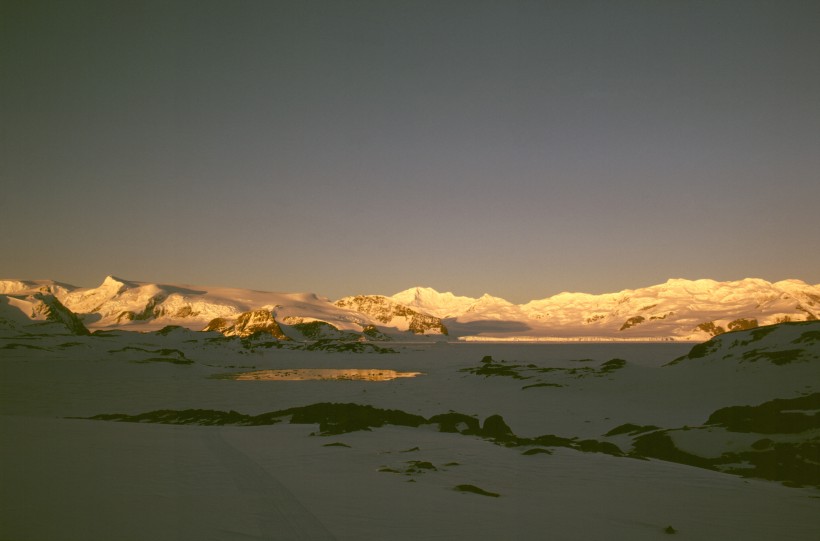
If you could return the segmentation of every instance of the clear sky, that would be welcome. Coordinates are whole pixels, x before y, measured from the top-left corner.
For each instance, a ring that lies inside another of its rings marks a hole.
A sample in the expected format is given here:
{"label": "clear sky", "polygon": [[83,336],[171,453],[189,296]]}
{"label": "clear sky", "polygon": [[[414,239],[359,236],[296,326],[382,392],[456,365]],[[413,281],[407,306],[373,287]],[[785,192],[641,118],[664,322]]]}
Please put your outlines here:
{"label": "clear sky", "polygon": [[820,1],[804,1],[399,1],[150,1],[50,2],[1,0],[0,11],[0,278],[53,278],[83,286],[97,285],[108,273],[134,280],[314,292],[334,298],[357,293],[391,294],[418,284],[473,297],[487,292],[518,303],[568,290],[598,293],[651,285],[673,278],[820,280]]}

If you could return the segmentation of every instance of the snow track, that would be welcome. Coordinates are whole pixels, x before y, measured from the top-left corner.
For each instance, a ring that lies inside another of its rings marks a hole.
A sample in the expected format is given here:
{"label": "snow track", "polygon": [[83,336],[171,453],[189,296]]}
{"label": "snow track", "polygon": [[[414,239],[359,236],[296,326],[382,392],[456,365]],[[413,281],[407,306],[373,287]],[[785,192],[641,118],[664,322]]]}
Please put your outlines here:
{"label": "snow track", "polygon": [[242,495],[247,505],[251,506],[261,535],[257,537],[242,537],[249,539],[259,539],[283,541],[298,540],[334,540],[335,538],[313,514],[281,483],[273,475],[244,453],[238,449],[225,438],[225,430],[215,429],[201,431],[203,442],[222,463],[232,476],[237,489]]}

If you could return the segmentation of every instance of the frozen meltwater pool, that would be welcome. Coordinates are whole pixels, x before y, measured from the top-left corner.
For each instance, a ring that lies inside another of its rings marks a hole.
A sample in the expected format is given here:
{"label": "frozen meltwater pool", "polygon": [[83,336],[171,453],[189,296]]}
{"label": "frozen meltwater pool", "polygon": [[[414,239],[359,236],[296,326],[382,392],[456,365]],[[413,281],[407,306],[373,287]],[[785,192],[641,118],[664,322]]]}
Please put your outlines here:
{"label": "frozen meltwater pool", "polygon": [[307,368],[303,369],[290,369],[262,370],[233,374],[227,377],[236,380],[247,381],[251,380],[274,381],[334,380],[379,381],[387,381],[399,378],[411,378],[424,374],[419,372],[398,372],[394,370],[382,369],[318,369]]}

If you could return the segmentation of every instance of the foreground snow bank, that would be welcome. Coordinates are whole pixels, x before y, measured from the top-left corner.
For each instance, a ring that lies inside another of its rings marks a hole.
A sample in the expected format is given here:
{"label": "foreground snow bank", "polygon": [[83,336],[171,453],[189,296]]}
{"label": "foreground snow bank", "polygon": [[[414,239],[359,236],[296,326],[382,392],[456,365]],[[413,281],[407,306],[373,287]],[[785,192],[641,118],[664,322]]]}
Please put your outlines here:
{"label": "foreground snow bank", "polygon": [[[820,322],[727,333],[703,345],[669,344],[391,344],[397,354],[292,350],[183,330],[148,334],[116,332],[93,335],[5,336],[0,343],[0,539],[106,540],[111,539],[482,539],[664,539],[670,529],[689,539],[814,539],[820,531],[820,491],[759,479],[767,457],[788,458],[786,450],[798,448],[811,472],[816,413],[813,399],[820,391]],[[375,366],[399,372],[424,372],[423,377],[376,381],[357,380],[251,381],[213,377],[264,370],[317,369],[370,369]],[[774,428],[757,424],[760,419],[775,419]]]}

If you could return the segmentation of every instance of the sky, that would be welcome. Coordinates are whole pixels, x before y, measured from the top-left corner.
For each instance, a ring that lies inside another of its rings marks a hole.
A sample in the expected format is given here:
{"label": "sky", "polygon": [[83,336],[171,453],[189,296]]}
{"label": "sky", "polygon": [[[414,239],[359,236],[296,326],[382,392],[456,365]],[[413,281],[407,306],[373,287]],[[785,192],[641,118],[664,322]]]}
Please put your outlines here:
{"label": "sky", "polygon": [[419,285],[470,297],[488,293],[520,303],[566,291],[601,293],[659,284],[670,278],[733,280],[752,277],[820,282],[820,6],[816,1],[341,1],[94,1],[49,2],[1,0],[0,5],[0,278],[51,279],[95,287],[109,274],[137,281],[217,285],[277,291],[309,291],[333,298],[356,294],[390,294]]}

